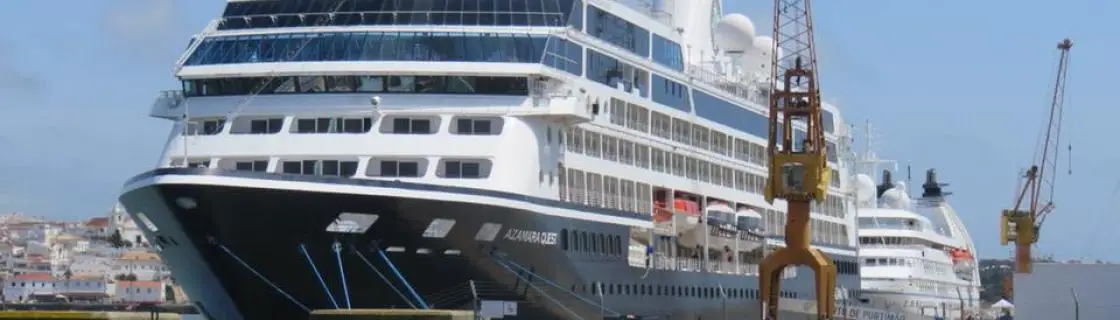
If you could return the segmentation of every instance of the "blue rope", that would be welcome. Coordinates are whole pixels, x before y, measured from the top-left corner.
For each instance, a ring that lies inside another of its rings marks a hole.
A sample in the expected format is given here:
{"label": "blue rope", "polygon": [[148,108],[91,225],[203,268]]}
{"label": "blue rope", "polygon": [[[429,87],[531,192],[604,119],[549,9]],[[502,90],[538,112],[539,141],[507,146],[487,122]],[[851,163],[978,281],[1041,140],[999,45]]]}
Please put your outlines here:
{"label": "blue rope", "polygon": [[306,306],[284,291],[275,284],[262,275],[233,253],[223,245],[219,244],[217,246],[256,276],[303,310],[306,312],[311,312],[311,309]]}
{"label": "blue rope", "polygon": [[422,309],[429,309],[429,307],[424,301],[416,292],[403,275],[399,271],[387,256],[385,255],[384,250],[379,248],[378,252],[380,256],[390,268],[390,269],[402,282],[406,288],[416,300],[420,305]]}
{"label": "blue rope", "polygon": [[344,294],[347,309],[351,309],[351,302],[347,284],[345,272],[340,253],[342,245],[336,240],[332,245],[332,249],[336,255],[336,259],[338,266]]}
{"label": "blue rope", "polygon": [[583,319],[580,315],[571,309],[566,306],[555,298],[545,292],[536,285],[534,284],[528,279],[513,270],[506,264],[499,260],[495,260],[496,263],[512,273],[519,279],[524,282],[529,286],[562,309],[567,312],[578,318]]}
{"label": "blue rope", "polygon": [[336,309],[339,308],[338,304],[333,295],[329,290],[325,282],[311,258],[304,244],[300,242],[299,249],[304,256],[311,267],[316,277],[319,281],[323,289]]}
{"label": "blue rope", "polygon": [[[550,286],[557,288],[573,296],[580,300],[593,306],[599,306],[604,308],[605,310],[615,314],[621,314],[610,309],[565,288],[545,278],[510,260],[506,259],[502,259],[496,256],[492,256],[495,261],[501,265],[505,262],[526,272],[529,275],[535,278],[543,281]],[[511,272],[517,273],[511,269]]]}
{"label": "blue rope", "polygon": [[354,249],[354,251],[366,265],[372,269],[395,293],[411,307],[415,309],[417,306],[400,291],[396,287],[387,277],[374,266],[372,264],[367,258],[358,251]]}

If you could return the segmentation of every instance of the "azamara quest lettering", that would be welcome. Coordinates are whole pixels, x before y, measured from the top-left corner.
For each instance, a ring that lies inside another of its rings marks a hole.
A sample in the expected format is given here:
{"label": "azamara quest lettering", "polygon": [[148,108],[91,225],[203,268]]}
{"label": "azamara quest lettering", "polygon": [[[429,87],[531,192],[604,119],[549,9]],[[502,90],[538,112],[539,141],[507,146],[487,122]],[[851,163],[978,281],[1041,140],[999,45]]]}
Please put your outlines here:
{"label": "azamara quest lettering", "polygon": [[503,239],[514,241],[542,245],[555,245],[557,242],[558,234],[553,232],[545,232],[524,230],[509,228]]}

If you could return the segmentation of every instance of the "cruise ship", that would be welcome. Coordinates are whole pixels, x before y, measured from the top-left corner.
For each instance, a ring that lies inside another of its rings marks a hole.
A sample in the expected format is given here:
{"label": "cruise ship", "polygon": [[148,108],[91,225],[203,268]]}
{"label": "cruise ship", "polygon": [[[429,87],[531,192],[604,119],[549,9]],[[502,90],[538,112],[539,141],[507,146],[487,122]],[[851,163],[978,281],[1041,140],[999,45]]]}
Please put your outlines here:
{"label": "cruise ship", "polygon": [[934,168],[926,171],[921,196],[912,199],[904,181],[892,181],[891,171],[885,169],[880,175],[881,182],[877,186],[872,177],[879,164],[891,162],[879,160],[869,148],[858,162],[855,186],[857,195],[862,286],[862,299],[867,307],[947,319],[964,319],[980,316],[979,292],[981,285],[974,243],[963,223],[945,198],[950,194],[942,189],[948,184],[939,182]]}
{"label": "cruise ship", "polygon": [[[213,319],[274,319],[303,317],[315,309],[382,308],[471,309],[495,317],[531,319],[578,319],[627,316],[667,319],[727,318],[760,315],[757,285],[758,261],[782,240],[785,202],[764,202],[771,38],[758,34],[744,15],[725,13],[719,0],[616,1],[612,0],[422,0],[229,0],[221,16],[194,37],[173,70],[183,88],[160,93],[149,115],[174,122],[157,168],[127,180],[120,198],[200,311]],[[833,177],[828,200],[813,208],[813,244],[831,256],[837,266],[839,297],[859,297],[860,281],[854,210],[847,192],[850,161],[836,156],[846,151],[847,130],[836,106],[825,105],[823,115]],[[790,268],[782,276],[782,313],[815,315],[813,275],[808,269]],[[852,302],[841,300],[839,310],[866,313]]]}

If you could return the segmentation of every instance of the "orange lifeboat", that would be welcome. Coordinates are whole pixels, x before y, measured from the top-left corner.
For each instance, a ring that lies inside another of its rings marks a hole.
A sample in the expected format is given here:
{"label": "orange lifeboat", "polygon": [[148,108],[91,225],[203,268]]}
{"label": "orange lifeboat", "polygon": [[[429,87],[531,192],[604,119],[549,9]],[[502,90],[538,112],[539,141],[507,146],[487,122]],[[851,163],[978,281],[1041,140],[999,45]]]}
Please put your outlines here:
{"label": "orange lifeboat", "polygon": [[664,201],[654,201],[655,206],[653,214],[653,220],[656,222],[664,222],[672,220],[674,213],[681,214],[686,214],[690,216],[699,216],[700,212],[699,205],[693,201],[682,199],[675,199],[673,202],[673,209],[666,208]]}

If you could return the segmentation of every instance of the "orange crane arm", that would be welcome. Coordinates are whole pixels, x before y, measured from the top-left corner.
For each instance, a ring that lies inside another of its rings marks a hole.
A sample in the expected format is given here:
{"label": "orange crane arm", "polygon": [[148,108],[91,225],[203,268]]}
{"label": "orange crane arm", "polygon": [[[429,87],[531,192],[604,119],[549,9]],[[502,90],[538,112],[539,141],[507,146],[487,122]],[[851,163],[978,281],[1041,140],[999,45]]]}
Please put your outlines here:
{"label": "orange crane arm", "polygon": [[[1066,38],[1056,46],[1061,51],[1046,130],[1041,145],[1041,153],[1035,157],[1039,161],[1030,167],[1024,176],[1025,181],[1014,202],[1012,209],[1004,210],[1001,215],[1001,244],[1006,245],[1011,242],[1015,242],[1015,273],[1031,273],[1031,249],[1038,239],[1039,230],[1044,219],[1054,208],[1053,197],[1056,177],[1058,156],[1064,98],[1069,59],[1069,52],[1072,47],[1072,41]],[[1029,202],[1025,206],[1021,203],[1025,200]]]}

